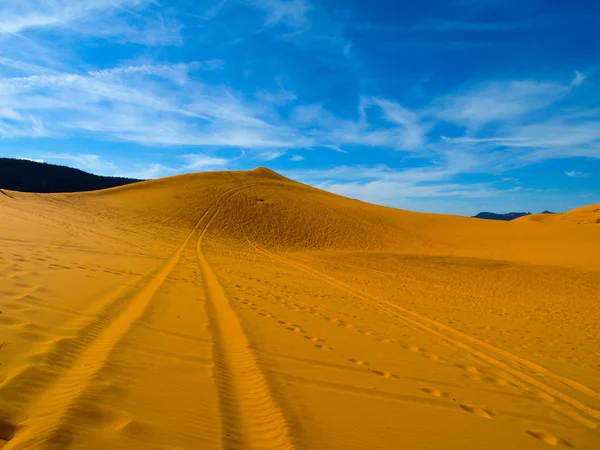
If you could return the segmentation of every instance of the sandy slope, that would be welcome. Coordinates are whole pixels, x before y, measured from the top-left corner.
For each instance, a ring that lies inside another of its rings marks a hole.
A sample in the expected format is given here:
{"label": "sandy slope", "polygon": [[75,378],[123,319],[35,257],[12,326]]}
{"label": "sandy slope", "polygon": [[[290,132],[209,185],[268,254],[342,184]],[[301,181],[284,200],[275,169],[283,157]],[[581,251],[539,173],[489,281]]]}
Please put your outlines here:
{"label": "sandy slope", "polygon": [[0,437],[5,449],[209,449],[214,448],[399,449],[530,449],[562,446],[583,449],[600,449],[600,229],[597,205],[556,216],[534,216],[508,223],[394,210],[332,195],[291,181],[263,168],[250,172],[225,172],[179,176],[95,193],[46,195],[0,192]]}

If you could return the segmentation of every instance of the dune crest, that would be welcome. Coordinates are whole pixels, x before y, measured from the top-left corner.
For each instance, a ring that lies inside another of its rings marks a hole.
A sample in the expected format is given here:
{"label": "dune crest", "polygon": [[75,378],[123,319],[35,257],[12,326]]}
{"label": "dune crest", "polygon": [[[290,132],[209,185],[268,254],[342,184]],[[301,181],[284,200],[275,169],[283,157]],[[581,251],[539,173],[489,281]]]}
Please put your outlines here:
{"label": "dune crest", "polygon": [[570,211],[560,214],[537,214],[517,219],[517,220],[528,221],[532,221],[542,223],[561,223],[581,225],[595,225],[600,224],[600,204],[595,204],[574,209]]}
{"label": "dune crest", "polygon": [[378,206],[328,193],[290,180],[264,167],[249,171],[189,174],[88,193],[36,195],[3,190],[0,196],[0,444],[5,449],[85,449],[336,448],[452,448],[527,449],[560,446],[591,449],[600,447],[600,311],[596,303],[600,286],[600,205],[593,205],[558,215],[530,216],[506,223],[453,216],[417,213]]}

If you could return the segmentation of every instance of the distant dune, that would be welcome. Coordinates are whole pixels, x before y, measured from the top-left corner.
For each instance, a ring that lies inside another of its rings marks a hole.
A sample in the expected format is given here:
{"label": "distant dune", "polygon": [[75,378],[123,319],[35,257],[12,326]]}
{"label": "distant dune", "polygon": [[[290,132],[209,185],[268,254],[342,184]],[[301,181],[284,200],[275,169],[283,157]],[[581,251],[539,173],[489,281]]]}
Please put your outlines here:
{"label": "distant dune", "polygon": [[120,186],[140,181],[130,178],[108,177],[95,175],[73,168],[26,160],[5,158],[0,158],[0,189],[4,189],[25,192],[50,193],[91,191]]}
{"label": "distant dune", "polygon": [[600,204],[558,214],[531,215],[508,222],[419,213],[378,206],[328,193],[261,168],[247,172],[215,172],[177,176],[88,193],[35,194],[4,190],[0,200],[0,440],[5,449],[294,449],[542,449],[551,446],[600,449],[600,310],[597,305],[600,280]]}
{"label": "distant dune", "polygon": [[544,213],[530,216],[522,218],[522,220],[526,220],[544,223],[562,223],[583,225],[596,224],[600,224],[600,204],[596,204],[575,209],[562,214]]}

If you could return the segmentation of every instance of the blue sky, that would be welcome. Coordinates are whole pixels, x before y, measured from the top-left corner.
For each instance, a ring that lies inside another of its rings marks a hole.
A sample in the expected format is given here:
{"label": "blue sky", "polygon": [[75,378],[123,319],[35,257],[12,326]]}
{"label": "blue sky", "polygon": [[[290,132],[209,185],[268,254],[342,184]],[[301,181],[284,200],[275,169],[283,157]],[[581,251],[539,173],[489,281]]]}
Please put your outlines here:
{"label": "blue sky", "polygon": [[269,167],[300,181],[350,197],[411,210],[461,214],[516,211],[565,210],[600,201],[600,2],[549,0],[425,0],[421,1],[291,0],[18,0],[0,0],[0,156],[27,158],[77,167],[94,173],[152,178],[196,171]]}

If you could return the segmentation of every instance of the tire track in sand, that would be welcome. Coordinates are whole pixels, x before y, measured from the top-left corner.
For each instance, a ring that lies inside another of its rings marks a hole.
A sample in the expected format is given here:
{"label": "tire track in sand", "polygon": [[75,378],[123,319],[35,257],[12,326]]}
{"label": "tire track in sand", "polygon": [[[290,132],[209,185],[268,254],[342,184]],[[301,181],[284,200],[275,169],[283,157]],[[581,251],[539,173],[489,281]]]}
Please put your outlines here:
{"label": "tire track in sand", "polygon": [[[221,417],[223,429],[223,449],[249,448],[276,449],[294,449],[287,422],[271,393],[263,373],[259,367],[256,359],[249,347],[249,342],[240,322],[214,272],[202,253],[202,242],[211,224],[221,210],[217,209],[202,231],[197,243],[197,261],[201,272],[208,301],[208,313],[215,335],[215,375],[221,403]],[[243,188],[232,195],[240,193]]]}
{"label": "tire track in sand", "polygon": [[146,281],[133,286],[122,296],[131,295],[131,299],[111,322],[107,324],[87,346],[81,350],[79,356],[60,378],[37,398],[29,408],[29,418],[19,426],[18,431],[3,448],[4,450],[23,449],[31,450],[38,449],[58,449],[67,447],[73,439],[73,433],[69,426],[69,419],[72,414],[76,414],[78,404],[90,384],[106,362],[112,352],[128,331],[134,322],[141,317],[157,292],[180,260],[184,251],[204,220],[224,196],[230,192],[240,188],[235,187],[226,191],[209,207],[177,249]]}
{"label": "tire track in sand", "polygon": [[515,363],[522,365],[532,372],[559,382],[594,399],[600,399],[600,394],[592,389],[578,382],[556,374],[537,364],[494,346],[486,342],[410,310],[363,292],[337,279],[298,262],[276,254],[251,241],[243,226],[243,220],[237,220],[249,245],[264,255],[314,275],[331,285],[370,304],[391,316],[434,335],[446,342],[450,343],[466,351],[528,384],[542,391],[552,399],[556,398],[569,405],[574,409],[568,413],[572,419],[594,430],[599,428],[600,410],[594,408],[510,365],[472,346],[476,345],[482,348],[495,353]]}

